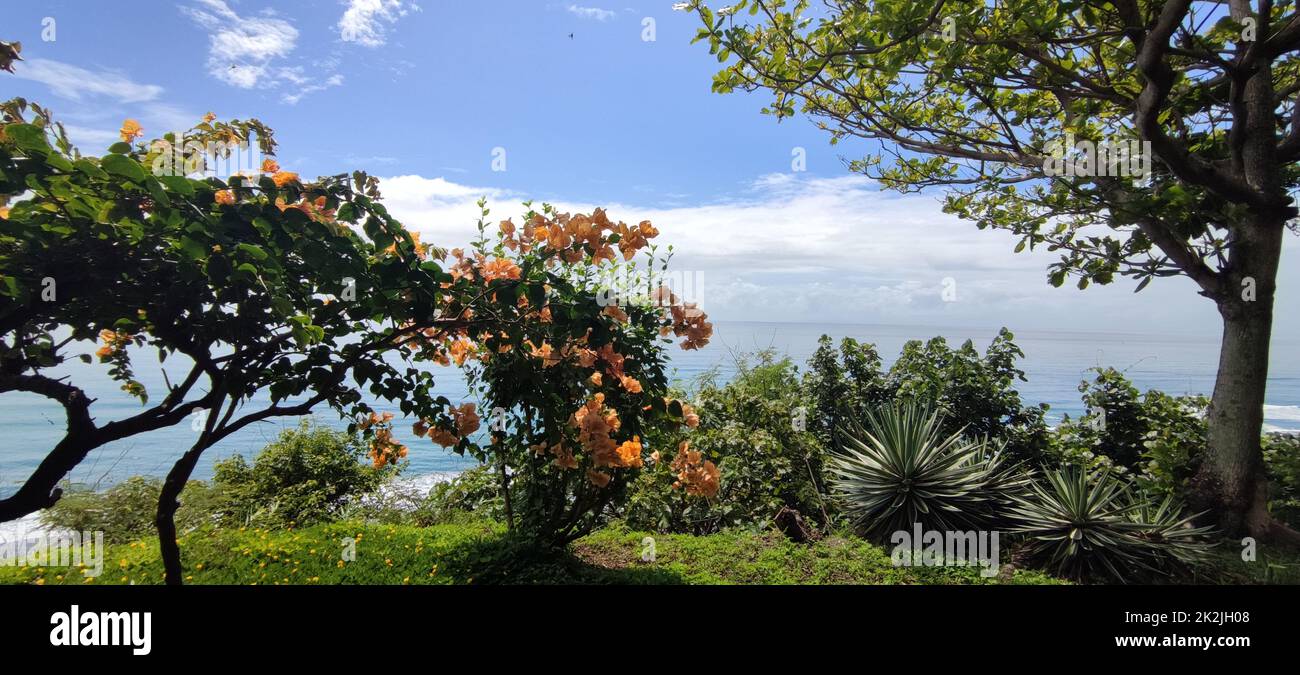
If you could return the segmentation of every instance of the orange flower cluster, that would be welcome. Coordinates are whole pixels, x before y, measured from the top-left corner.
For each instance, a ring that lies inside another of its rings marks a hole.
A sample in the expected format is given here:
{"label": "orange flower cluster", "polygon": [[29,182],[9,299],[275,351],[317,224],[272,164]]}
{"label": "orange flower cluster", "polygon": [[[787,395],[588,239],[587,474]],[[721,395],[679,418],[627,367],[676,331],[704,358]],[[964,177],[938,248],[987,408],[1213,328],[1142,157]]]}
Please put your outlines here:
{"label": "orange flower cluster", "polygon": [[96,352],[96,356],[102,359],[110,358],[126,347],[132,341],[133,337],[130,333],[118,333],[111,330],[105,329],[100,331],[99,337],[103,344]]}
{"label": "orange flower cluster", "polygon": [[467,258],[461,248],[455,248],[450,251],[455,260],[448,270],[454,279],[479,277],[486,282],[502,279],[518,280],[521,275],[521,269],[516,263],[509,259],[496,257],[490,258],[481,253],[475,254],[474,258]]}
{"label": "orange flower cluster", "polygon": [[223,205],[231,205],[235,203],[235,198],[232,190],[219,190],[214,195],[215,203]]}
{"label": "orange flower cluster", "polygon": [[630,393],[635,394],[642,393],[643,389],[642,384],[636,379],[630,376],[625,375],[620,377],[620,383],[623,388]]}
{"label": "orange flower cluster", "polygon": [[449,413],[453,420],[455,431],[451,431],[434,426],[423,420],[419,421],[413,425],[412,431],[417,436],[426,436],[435,443],[444,447],[455,446],[461,439],[474,433],[480,428],[481,420],[476,410],[476,404],[471,402],[457,407],[450,407]]}
{"label": "orange flower cluster", "polygon": [[615,410],[604,407],[604,393],[598,393],[574,413],[569,424],[578,429],[578,439],[583,449],[592,455],[594,467],[639,468],[641,464],[639,439],[619,445],[611,436],[618,431],[621,423]]}
{"label": "orange flower cluster", "polygon": [[120,136],[123,141],[128,143],[139,137],[143,136],[143,129],[137,120],[131,119],[126,119],[123,123],[119,131]]}
{"label": "orange flower cluster", "polygon": [[512,250],[527,252],[536,246],[545,247],[558,253],[565,262],[576,263],[589,253],[596,264],[603,260],[616,261],[616,255],[609,239],[610,235],[619,235],[618,247],[627,261],[659,233],[647,220],[631,228],[625,223],[611,221],[603,209],[596,209],[590,216],[583,214],[558,214],[552,219],[537,213],[518,229],[510,219],[499,223],[503,245]]}
{"label": "orange flower cluster", "polygon": [[672,470],[676,472],[678,480],[672,484],[674,488],[684,488],[687,494],[695,496],[710,498],[716,495],[720,486],[720,470],[710,460],[703,460],[700,452],[689,449],[689,441],[683,441],[679,446],[678,453],[671,465]]}
{"label": "orange flower cluster", "polygon": [[642,221],[635,229],[621,222],[617,226],[616,231],[620,236],[618,246],[623,255],[625,261],[630,261],[638,250],[648,245],[648,240],[659,235],[658,230],[652,226],[651,221]]}
{"label": "orange flower cluster", "polygon": [[282,211],[293,209],[300,210],[312,220],[323,223],[335,223],[335,210],[325,208],[327,200],[323,195],[312,200],[305,197],[293,204],[287,204],[283,198],[277,198],[275,204]]}
{"label": "orange flower cluster", "polygon": [[394,440],[392,436],[391,421],[393,417],[393,413],[384,413],[381,417],[373,412],[368,419],[363,421],[359,426],[363,430],[375,427],[374,435],[370,443],[370,449],[368,455],[372,460],[374,468],[378,469],[408,456],[408,448]]}
{"label": "orange flower cluster", "polygon": [[534,345],[530,340],[526,344],[530,350],[530,355],[535,358],[542,360],[544,368],[550,368],[560,363],[563,358],[563,354],[557,354],[555,349],[547,342],[543,341],[540,346]]}
{"label": "orange flower cluster", "polygon": [[450,343],[448,349],[451,359],[458,366],[463,366],[466,360],[474,355],[475,347],[474,343],[465,338],[458,338]]}
{"label": "orange flower cluster", "polygon": [[668,306],[672,319],[672,324],[669,330],[678,337],[687,337],[681,344],[682,348],[688,350],[698,349],[708,344],[709,340],[713,333],[713,327],[706,314],[698,308],[697,303],[685,303],[666,286],[660,286],[654,294],[654,301],[661,306]]}
{"label": "orange flower cluster", "polygon": [[562,442],[551,445],[545,442],[529,446],[539,457],[548,451],[555,456],[553,463],[557,467],[565,469],[577,469],[579,465],[571,450]]}
{"label": "orange flower cluster", "polygon": [[[683,412],[682,416],[685,425],[690,428],[694,428],[698,427],[700,421],[699,416],[694,410],[692,406],[684,401],[677,400],[676,402],[679,403]],[[664,400],[665,405],[670,406],[675,400],[665,397]]]}
{"label": "orange flower cluster", "polygon": [[298,173],[286,171],[276,171],[271,176],[272,180],[276,186],[281,188],[290,183],[299,181]]}

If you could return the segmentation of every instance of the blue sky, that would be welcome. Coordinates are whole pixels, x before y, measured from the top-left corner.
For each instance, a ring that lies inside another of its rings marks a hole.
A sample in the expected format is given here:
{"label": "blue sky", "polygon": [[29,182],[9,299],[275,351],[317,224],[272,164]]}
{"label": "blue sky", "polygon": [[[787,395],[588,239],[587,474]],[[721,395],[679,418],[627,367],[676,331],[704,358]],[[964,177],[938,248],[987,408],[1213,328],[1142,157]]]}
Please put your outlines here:
{"label": "blue sky", "polygon": [[[606,205],[614,217],[635,222],[649,217],[678,251],[676,266],[702,274],[702,302],[715,318],[1142,331],[1173,334],[1216,334],[1217,314],[1186,280],[1161,280],[1135,297],[1128,281],[1084,292],[1045,284],[1046,254],[1013,254],[1010,236],[984,232],[939,212],[937,194],[898,196],[848,174],[842,160],[865,148],[848,142],[835,147],[805,119],[777,122],[760,114],[762,96],[711,94],[709,85],[718,65],[702,45],[689,45],[697,19],[671,10],[671,0],[566,2],[387,0],[184,0],[177,2],[51,0],[7,3],[4,39],[24,42],[18,77],[4,76],[5,96],[22,95],[51,107],[87,152],[107,147],[124,117],[140,119],[148,136],[187,127],[209,110],[222,117],[258,117],[276,130],[281,164],[308,177],[361,168],[384,178],[383,191],[396,215],[440,244],[458,245],[472,236],[475,198],[486,194],[502,218],[526,198],[551,201],[571,210]],[[1289,237],[1278,301],[1278,333],[1293,332],[1299,323],[1287,312],[1300,288],[1300,276],[1290,272],[1297,238]],[[793,149],[806,153],[807,171],[792,172]],[[956,281],[957,302],[941,301],[945,280]],[[41,39],[46,17],[54,20],[54,41]],[[504,149],[505,171],[494,171],[492,161]],[[653,20],[654,41],[644,40],[647,19]]]}

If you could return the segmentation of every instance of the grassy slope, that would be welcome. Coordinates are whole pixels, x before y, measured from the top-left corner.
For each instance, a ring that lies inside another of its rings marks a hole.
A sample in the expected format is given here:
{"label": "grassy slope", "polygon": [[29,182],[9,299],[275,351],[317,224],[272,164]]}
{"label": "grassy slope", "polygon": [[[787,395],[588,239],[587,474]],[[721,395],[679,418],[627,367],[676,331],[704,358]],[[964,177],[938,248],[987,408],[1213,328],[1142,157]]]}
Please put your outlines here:
{"label": "grassy slope", "polygon": [[[610,527],[574,543],[569,554],[540,557],[511,543],[497,524],[479,523],[419,527],[341,523],[286,531],[216,530],[191,533],[180,541],[190,584],[370,584],[585,583],[796,584],[803,583],[914,584],[1000,583],[980,576],[975,568],[894,568],[886,551],[856,539],[835,537],[807,545],[793,544],[779,535],[733,532],[699,537],[684,535],[655,535],[656,561],[640,562],[645,534]],[[108,547],[103,574],[92,580],[66,568],[0,567],[0,583],[118,583],[159,584],[163,576],[155,539]],[[1041,572],[1017,571],[1009,583],[1059,583]],[[341,562],[345,539],[355,541],[355,561]]]}

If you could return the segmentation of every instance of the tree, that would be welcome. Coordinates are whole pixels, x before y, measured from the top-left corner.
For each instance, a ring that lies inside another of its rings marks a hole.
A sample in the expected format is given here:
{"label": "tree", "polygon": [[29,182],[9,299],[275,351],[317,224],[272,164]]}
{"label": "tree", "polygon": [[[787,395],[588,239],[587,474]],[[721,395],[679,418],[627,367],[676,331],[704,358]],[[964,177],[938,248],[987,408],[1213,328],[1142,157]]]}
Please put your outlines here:
{"label": "tree", "polygon": [[[534,253],[520,262],[484,253],[443,266],[447,252],[424,245],[380,204],[376,180],[360,172],[304,182],[269,159],[259,169],[222,178],[201,175],[218,153],[255,139],[267,153],[275,149],[270,129],[255,120],[220,122],[211,113],[180,140],[136,144],[140,126],[129,119],[122,127],[123,140],[101,157],[81,156],[46,110],[18,98],[0,106],[4,124],[0,142],[0,391],[38,393],[64,405],[68,421],[66,433],[16,493],[0,502],[0,521],[48,507],[61,496],[57,484],[94,449],[109,442],[195,419],[196,440],[171,469],[161,491],[156,520],[168,582],[179,583],[183,574],[174,523],[178,497],[203,452],[243,427],[275,417],[303,415],[324,404],[348,417],[367,439],[376,467],[397,460],[408,452],[391,438],[392,413],[379,414],[369,402],[386,401],[417,421],[417,434],[435,434],[458,452],[480,452],[472,436],[479,424],[473,403],[456,404],[433,393],[433,376],[419,362],[448,363],[476,339],[525,351],[526,332],[552,294],[565,298],[557,324],[571,335],[589,335],[591,348],[611,350],[633,330],[597,304],[592,287],[575,285],[574,279],[591,279],[615,245],[630,257],[655,234],[648,223],[633,229],[598,214],[575,246],[526,241]],[[125,419],[99,425],[90,411],[94,400],[55,369],[74,357],[99,363],[147,408]],[[173,354],[185,357],[180,376],[155,404],[132,370],[144,347],[156,350],[160,363]],[[707,323],[699,310],[663,303],[643,311],[653,324],[688,336],[693,347],[707,342]],[[634,430],[642,418],[668,413],[661,405],[626,409],[624,420]],[[648,399],[663,389],[662,374],[643,393]],[[659,362],[657,347],[643,346],[647,363]],[[97,337],[103,343],[94,356],[80,351]]]}
{"label": "tree", "polygon": [[713,80],[714,91],[767,90],[773,101],[764,111],[781,119],[805,112],[836,142],[852,137],[869,141],[868,153],[848,166],[902,192],[942,185],[945,209],[985,228],[1007,230],[1019,236],[1017,251],[1042,247],[1061,253],[1048,275],[1056,287],[1074,275],[1080,288],[1128,275],[1140,289],[1156,277],[1186,275],[1216,304],[1223,323],[1220,361],[1209,414],[1209,448],[1189,494],[1193,505],[1207,510],[1225,533],[1294,538],[1268,518],[1260,439],[1276,280],[1282,237],[1297,212],[1288,193],[1297,183],[1296,159],[1300,159],[1300,62],[1300,18],[1294,2],[1245,2],[1029,0],[998,2],[828,0],[815,15],[806,0],[744,0],[716,13],[697,0],[677,5],[697,12],[704,25],[697,35],[725,65]]}

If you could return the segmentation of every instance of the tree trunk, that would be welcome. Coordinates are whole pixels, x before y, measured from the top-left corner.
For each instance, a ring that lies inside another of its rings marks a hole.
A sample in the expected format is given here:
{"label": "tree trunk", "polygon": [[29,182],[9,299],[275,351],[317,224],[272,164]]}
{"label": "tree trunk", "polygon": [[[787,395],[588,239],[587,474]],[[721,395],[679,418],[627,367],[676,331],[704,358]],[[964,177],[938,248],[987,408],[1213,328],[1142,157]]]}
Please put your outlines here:
{"label": "tree trunk", "polygon": [[159,497],[155,520],[155,526],[158,532],[160,552],[165,572],[165,582],[169,585],[182,585],[184,576],[174,517],[180,505],[179,496],[186,485],[201,455],[208,445],[208,435],[205,430],[198,442],[177,461],[169,472],[162,487]]}
{"label": "tree trunk", "polygon": [[1296,541],[1296,533],[1274,522],[1267,511],[1268,487],[1263,464],[1261,441],[1272,323],[1275,285],[1284,221],[1274,218],[1272,222],[1254,222],[1235,247],[1224,294],[1217,299],[1223,325],[1220,358],[1212,399],[1207,415],[1208,430],[1207,451],[1190,486],[1190,502],[1194,509],[1207,512],[1207,518],[1227,537],[1252,536],[1260,539]]}

